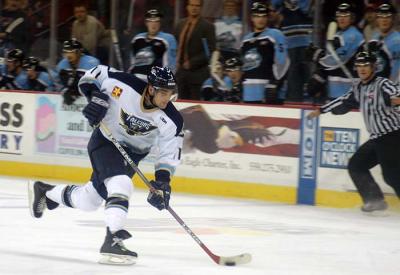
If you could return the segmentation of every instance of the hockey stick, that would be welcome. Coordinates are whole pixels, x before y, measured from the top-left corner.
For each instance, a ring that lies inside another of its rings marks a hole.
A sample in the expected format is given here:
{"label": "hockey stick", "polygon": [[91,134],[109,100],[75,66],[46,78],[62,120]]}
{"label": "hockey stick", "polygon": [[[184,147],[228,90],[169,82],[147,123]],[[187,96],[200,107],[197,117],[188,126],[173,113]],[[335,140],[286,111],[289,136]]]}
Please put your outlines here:
{"label": "hockey stick", "polygon": [[117,60],[118,66],[120,70],[124,70],[123,62],[121,52],[120,50],[118,37],[115,29],[111,29],[110,31],[111,33],[111,37],[114,49],[115,55]]}
{"label": "hockey stick", "polygon": [[333,43],[334,36],[336,32],[337,28],[337,23],[333,21],[329,24],[327,32],[327,45],[326,47],[328,51],[337,63],[343,72],[348,78],[352,80],[353,85],[355,81],[352,74],[351,73],[343,63],[342,61],[337,54],[334,48]]}
{"label": "hockey stick", "polygon": [[[234,266],[235,265],[249,263],[251,260],[251,254],[246,253],[234,256],[225,257],[216,255],[209,250],[208,248],[197,236],[186,224],[170,206],[168,206],[167,210],[183,228],[198,244],[208,255],[214,262],[220,265]],[[150,190],[150,192],[154,192],[155,190],[150,184],[148,180],[138,167],[132,160],[126,151],[114,137],[111,132],[105,124],[101,121],[100,126],[101,130],[106,134],[124,158],[139,176],[142,180],[147,186]]]}

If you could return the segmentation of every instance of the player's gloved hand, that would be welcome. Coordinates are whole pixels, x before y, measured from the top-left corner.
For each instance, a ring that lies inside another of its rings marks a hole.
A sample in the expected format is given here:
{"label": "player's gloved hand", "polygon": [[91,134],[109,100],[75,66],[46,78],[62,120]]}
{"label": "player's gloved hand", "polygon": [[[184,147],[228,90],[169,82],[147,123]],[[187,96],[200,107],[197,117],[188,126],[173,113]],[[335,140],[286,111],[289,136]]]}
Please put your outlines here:
{"label": "player's gloved hand", "polygon": [[90,101],[83,110],[82,112],[84,116],[88,119],[90,126],[94,127],[95,126],[99,124],[105,116],[109,107],[109,103],[108,102],[109,97],[106,93],[98,92],[97,91],[92,93],[92,96]]}
{"label": "player's gloved hand", "polygon": [[305,50],[305,54],[306,60],[315,62],[319,62],[319,59],[325,55],[325,50],[318,47],[311,43]]}
{"label": "player's gloved hand", "polygon": [[376,40],[368,42],[368,50],[371,52],[378,52],[380,51],[382,47],[382,43],[379,41],[374,41]]}
{"label": "player's gloved hand", "polygon": [[151,205],[155,207],[159,210],[167,209],[169,205],[169,204],[171,189],[169,182],[157,181],[153,181],[153,180],[149,182],[154,189],[155,190],[151,190],[149,193],[147,200]]}
{"label": "player's gloved hand", "polygon": [[324,77],[317,73],[314,73],[308,83],[307,87],[308,87],[307,91],[309,96],[312,97],[317,97],[321,95],[325,89],[326,80]]}
{"label": "player's gloved hand", "polygon": [[72,105],[78,97],[80,95],[76,95],[78,94],[76,91],[66,88],[62,91],[63,101],[63,103],[67,105]]}

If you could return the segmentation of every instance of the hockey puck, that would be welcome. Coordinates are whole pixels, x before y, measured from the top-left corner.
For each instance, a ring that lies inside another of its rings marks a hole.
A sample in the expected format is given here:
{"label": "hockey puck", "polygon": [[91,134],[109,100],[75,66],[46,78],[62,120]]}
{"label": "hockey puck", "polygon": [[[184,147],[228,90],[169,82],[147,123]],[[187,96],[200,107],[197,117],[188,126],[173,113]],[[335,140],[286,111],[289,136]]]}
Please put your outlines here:
{"label": "hockey puck", "polygon": [[227,262],[224,264],[227,266],[234,266],[237,264],[234,262],[229,262],[231,261]]}

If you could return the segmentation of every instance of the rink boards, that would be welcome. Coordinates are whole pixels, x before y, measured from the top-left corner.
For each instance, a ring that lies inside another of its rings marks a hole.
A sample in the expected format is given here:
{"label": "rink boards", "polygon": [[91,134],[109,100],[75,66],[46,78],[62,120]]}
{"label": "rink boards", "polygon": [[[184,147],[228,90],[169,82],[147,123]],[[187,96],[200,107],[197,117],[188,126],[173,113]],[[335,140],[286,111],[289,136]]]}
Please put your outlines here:
{"label": "rink boards", "polygon": [[[192,144],[188,149],[186,145],[181,157],[182,163],[177,170],[173,183],[173,191],[222,196],[339,207],[353,207],[361,203],[346,170],[348,160],[361,143],[369,139],[359,112],[351,112],[342,116],[326,114],[317,119],[310,120],[305,117],[309,111],[300,108],[252,106],[247,105],[183,102],[175,103],[185,119],[185,139],[185,144]],[[91,172],[86,150],[86,146],[92,130],[80,112],[87,102],[83,97],[71,106],[64,106],[60,95],[13,92],[4,92],[0,93],[0,174],[33,178],[48,178],[85,183]],[[139,166],[151,178],[156,154],[156,149]],[[379,168],[374,168],[373,173],[382,188],[388,195],[389,202],[395,201],[392,190],[384,184]],[[227,129],[236,132],[242,138],[237,146],[231,147],[226,139]],[[140,180],[135,178],[135,186],[144,187]]]}

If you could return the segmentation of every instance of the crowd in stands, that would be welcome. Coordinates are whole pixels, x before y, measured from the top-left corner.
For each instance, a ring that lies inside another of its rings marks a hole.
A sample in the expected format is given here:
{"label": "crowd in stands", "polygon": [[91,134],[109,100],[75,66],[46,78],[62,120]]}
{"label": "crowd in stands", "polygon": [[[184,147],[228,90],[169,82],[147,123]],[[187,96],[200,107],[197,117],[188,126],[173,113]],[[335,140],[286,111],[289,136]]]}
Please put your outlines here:
{"label": "crowd in stands", "polygon": [[[153,65],[170,67],[176,74],[180,99],[260,104],[274,104],[308,102],[322,103],[342,95],[357,81],[353,63],[355,55],[361,50],[367,50],[377,57],[378,74],[389,78],[396,83],[400,84],[400,38],[398,19],[399,1],[370,0],[348,1],[340,0],[324,1],[322,8],[323,15],[319,27],[322,31],[322,45],[314,45],[315,6],[312,0],[288,0],[248,1],[248,27],[243,22],[243,2],[239,0],[222,0],[218,1],[196,0],[184,0],[184,17],[174,27],[172,21],[175,1],[139,1],[135,5],[135,16],[131,18],[133,23],[121,27],[117,34],[130,35],[128,47],[121,46],[123,64],[118,69],[125,70],[146,81],[146,76]],[[5,57],[0,67],[0,89],[51,91],[62,93],[65,104],[72,104],[79,94],[75,85],[85,71],[99,64],[108,64],[110,59],[109,52],[111,38],[107,17],[109,13],[107,1],[73,1],[72,13],[73,17],[68,34],[62,42],[60,60],[55,68],[44,67],[45,61],[33,54],[34,35],[42,31],[49,23],[48,17],[40,17],[40,12],[50,1],[7,0],[2,3],[0,17],[0,56]],[[129,7],[122,7],[121,12],[124,19],[129,18]],[[329,29],[334,32],[325,37],[330,22],[337,22]],[[146,12],[140,12],[146,6]]]}

